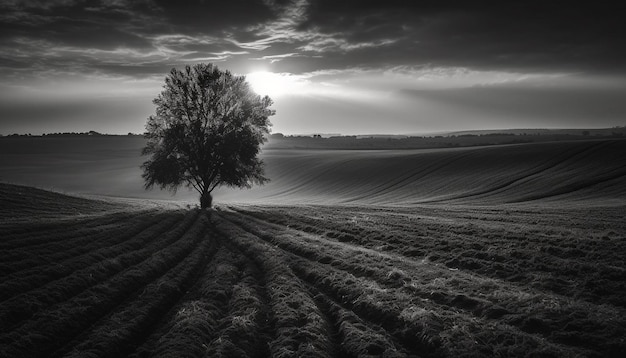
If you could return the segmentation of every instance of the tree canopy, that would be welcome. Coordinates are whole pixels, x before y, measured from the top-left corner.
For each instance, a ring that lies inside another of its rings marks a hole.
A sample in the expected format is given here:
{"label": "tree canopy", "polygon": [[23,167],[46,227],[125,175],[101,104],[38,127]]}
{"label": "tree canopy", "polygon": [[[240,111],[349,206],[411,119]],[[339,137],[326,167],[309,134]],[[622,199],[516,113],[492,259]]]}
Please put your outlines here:
{"label": "tree canopy", "polygon": [[268,180],[264,175],[263,161],[258,158],[260,147],[265,141],[271,125],[269,118],[276,112],[270,108],[272,101],[268,96],[262,97],[252,91],[244,76],[237,76],[228,71],[222,71],[214,64],[198,64],[193,66],[186,66],[184,70],[172,69],[165,79],[164,90],[152,101],[156,106],[156,114],[148,117],[145,136],[149,140],[142,153],[152,157],[141,166],[146,189],[156,186],[175,192],[182,185],[193,188],[200,193],[200,201],[203,208],[211,206],[211,192],[218,186],[241,187],[250,187],[254,184],[262,184]]}

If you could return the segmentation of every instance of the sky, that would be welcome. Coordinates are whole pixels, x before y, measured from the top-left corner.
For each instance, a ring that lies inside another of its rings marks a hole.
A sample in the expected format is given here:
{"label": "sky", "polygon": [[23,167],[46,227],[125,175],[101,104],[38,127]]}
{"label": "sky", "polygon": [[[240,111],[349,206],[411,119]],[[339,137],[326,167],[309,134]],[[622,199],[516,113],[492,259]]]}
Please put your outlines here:
{"label": "sky", "polygon": [[343,134],[415,134],[478,129],[536,128],[600,128],[626,125],[626,27],[620,2],[523,1],[271,0],[187,1],[141,0],[78,1],[74,0],[1,0],[0,5],[0,134],[98,131],[111,134],[142,133],[147,119],[155,110],[152,100],[161,92],[168,71],[204,61],[246,77],[255,91],[274,99],[273,133],[294,134],[338,133]]}

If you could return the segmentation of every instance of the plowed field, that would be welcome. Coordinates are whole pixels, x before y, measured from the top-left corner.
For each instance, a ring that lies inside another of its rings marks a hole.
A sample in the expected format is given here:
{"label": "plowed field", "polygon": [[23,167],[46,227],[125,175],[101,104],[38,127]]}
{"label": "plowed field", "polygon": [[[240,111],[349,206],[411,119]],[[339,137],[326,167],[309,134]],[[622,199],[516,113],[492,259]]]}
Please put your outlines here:
{"label": "plowed field", "polygon": [[0,210],[0,356],[5,357],[166,357],[303,357],[394,357],[565,356],[618,357],[626,351],[626,222],[624,206],[551,208],[423,205],[406,208],[351,206],[223,206],[211,211],[152,208],[74,198],[23,187],[0,185],[3,206]]}

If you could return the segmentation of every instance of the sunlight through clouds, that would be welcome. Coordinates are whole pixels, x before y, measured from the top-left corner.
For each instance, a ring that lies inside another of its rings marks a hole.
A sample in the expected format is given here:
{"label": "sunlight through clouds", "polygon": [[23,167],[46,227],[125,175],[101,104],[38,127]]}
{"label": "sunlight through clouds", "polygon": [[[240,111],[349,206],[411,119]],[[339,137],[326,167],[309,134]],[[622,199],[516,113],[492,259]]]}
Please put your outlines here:
{"label": "sunlight through clouds", "polygon": [[268,71],[255,71],[246,75],[246,79],[255,92],[262,95],[268,95],[272,98],[291,97],[324,97],[337,99],[368,100],[368,101],[380,99],[385,96],[384,91],[366,86],[361,86],[357,84],[352,76],[353,71],[339,71],[335,73],[345,73],[345,78],[326,78],[326,72],[316,72],[299,74],[285,73],[276,73]]}
{"label": "sunlight through clouds", "polygon": [[261,95],[267,95],[273,98],[285,95],[286,94],[299,94],[306,93],[307,87],[311,84],[301,76],[285,73],[276,73],[264,71],[260,71],[247,74],[246,79],[255,92]]}
{"label": "sunlight through clouds", "polygon": [[[462,4],[455,6],[409,2],[274,0],[191,1],[185,4],[163,1],[98,1],[87,4],[74,0],[0,1],[0,25],[4,26],[0,42],[0,100],[12,114],[11,123],[21,123],[31,119],[13,108],[13,103],[26,103],[35,108],[40,100],[57,101],[78,106],[81,98],[129,100],[129,115],[138,133],[152,108],[137,104],[137,110],[130,111],[130,105],[157,96],[161,89],[160,83],[169,70],[200,62],[212,62],[236,74],[245,74],[253,89],[274,99],[276,111],[274,131],[322,131],[322,124],[334,127],[331,132],[440,130],[462,126],[469,129],[481,126],[623,126],[626,79],[624,39],[618,35],[624,20],[614,6],[564,7],[553,5],[498,5]],[[86,115],[84,121],[99,126]],[[323,106],[331,106],[336,112],[326,111]],[[0,122],[0,130],[10,127]]]}
{"label": "sunlight through clouds", "polygon": [[256,71],[250,73],[245,77],[257,93],[270,95],[271,97],[288,95],[329,96],[341,98],[349,97],[356,99],[382,99],[400,90],[427,89],[448,89],[507,84],[536,82],[540,81],[544,84],[564,78],[567,74],[556,74],[550,75],[521,73],[498,71],[480,71],[457,67],[420,67],[398,66],[385,69],[367,69],[355,68],[340,70],[322,70],[299,74],[285,73],[278,73],[267,71]]}

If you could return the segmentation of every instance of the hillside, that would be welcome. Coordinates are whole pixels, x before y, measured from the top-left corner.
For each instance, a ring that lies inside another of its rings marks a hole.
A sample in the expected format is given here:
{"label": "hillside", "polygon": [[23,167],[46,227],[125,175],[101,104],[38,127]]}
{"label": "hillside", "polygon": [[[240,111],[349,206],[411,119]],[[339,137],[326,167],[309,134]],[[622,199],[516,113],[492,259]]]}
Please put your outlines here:
{"label": "hillside", "polygon": [[[215,194],[216,203],[280,203],[408,205],[438,203],[479,205],[504,204],[524,202],[539,205],[551,203],[581,203],[597,205],[623,205],[626,199],[626,139],[595,139],[509,145],[401,150],[351,150],[265,149],[261,155],[266,164],[266,173],[272,181],[265,186],[246,190],[219,189]],[[96,138],[6,138],[0,141],[0,148],[3,154],[0,158],[0,181],[16,183],[67,192],[134,198],[180,200],[196,203],[196,193],[182,189],[174,196],[167,192],[144,190],[139,167],[145,159],[140,154],[145,143],[143,138],[134,136],[105,136]]]}
{"label": "hillside", "polygon": [[194,357],[217,356],[259,357],[415,357],[573,356],[596,357],[620,357],[626,347],[623,338],[626,333],[625,243],[624,207],[548,208],[432,205],[401,208],[358,206],[222,206],[212,212],[135,207],[120,211],[121,206],[45,192],[36,189],[2,185],[2,202],[19,203],[0,215],[0,357]]}
{"label": "hillside", "polygon": [[626,140],[604,140],[598,141],[542,143],[468,148],[392,151],[268,151],[264,153],[268,167],[267,171],[272,181],[264,187],[243,193],[240,199],[233,195],[224,198],[232,200],[278,203],[293,203],[302,202],[322,204],[346,204],[409,205],[431,203],[466,204],[500,204],[526,202],[544,203],[549,202],[580,202],[623,205],[626,201]]}
{"label": "hillside", "polygon": [[87,199],[74,196],[70,196],[25,186],[0,183],[0,217],[2,221],[13,220],[24,220],[29,221],[35,218],[40,219],[48,217],[52,218],[94,215],[112,211],[120,211],[128,209],[128,205],[123,204],[119,202],[113,202]]}

